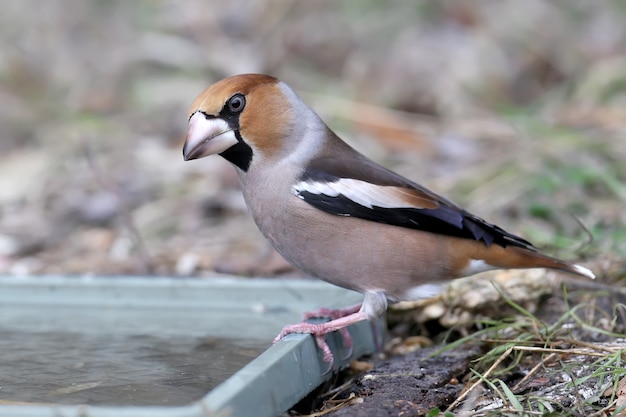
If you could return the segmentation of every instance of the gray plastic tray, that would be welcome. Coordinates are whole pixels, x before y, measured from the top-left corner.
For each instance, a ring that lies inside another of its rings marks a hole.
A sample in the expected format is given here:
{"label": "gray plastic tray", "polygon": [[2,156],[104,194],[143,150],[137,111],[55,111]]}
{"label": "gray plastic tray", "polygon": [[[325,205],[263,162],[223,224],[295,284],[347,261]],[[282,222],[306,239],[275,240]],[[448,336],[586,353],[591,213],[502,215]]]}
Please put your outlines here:
{"label": "gray plastic tray", "polygon": [[[183,405],[125,405],[62,405],[52,401],[22,402],[3,392],[0,374],[0,416],[115,417],[275,416],[285,411],[331,376],[320,356],[312,337],[305,335],[290,335],[272,347],[271,341],[284,325],[299,321],[302,312],[320,307],[340,307],[361,302],[361,295],[319,281],[275,279],[245,279],[220,276],[200,278],[128,277],[12,277],[0,276],[0,370],[5,365],[27,387],[37,388],[37,372],[45,373],[56,364],[54,354],[31,359],[27,354],[48,335],[64,335],[60,340],[68,346],[60,357],[70,356],[83,343],[96,350],[103,344],[115,342],[136,356],[137,351],[128,340],[139,340],[148,354],[139,355],[141,360],[154,360],[158,369],[160,357],[151,347],[165,340],[170,348],[180,342],[181,346],[193,339],[196,355],[200,346],[225,343],[228,350],[248,352],[247,345],[268,349],[201,398]],[[349,328],[354,340],[353,358],[373,352],[382,339],[382,324],[360,323]],[[104,363],[97,378],[84,382],[63,381],[53,393],[89,390],[105,381],[119,380],[118,373],[137,364],[120,363],[112,369],[110,360]],[[338,334],[326,336],[335,355],[335,369],[345,366],[349,361]],[[145,392],[158,400],[176,396],[177,386],[159,386],[160,392],[149,385]],[[184,369],[202,373],[202,364],[195,366],[194,359],[175,354],[176,370]],[[16,334],[21,334],[24,346],[1,348]],[[88,368],[96,365],[76,359],[77,366]],[[123,350],[112,355],[114,359],[128,353]],[[140,372],[126,377],[130,380],[143,376]],[[185,375],[175,378],[176,383],[184,383]],[[62,380],[65,374],[61,366],[58,378]]]}

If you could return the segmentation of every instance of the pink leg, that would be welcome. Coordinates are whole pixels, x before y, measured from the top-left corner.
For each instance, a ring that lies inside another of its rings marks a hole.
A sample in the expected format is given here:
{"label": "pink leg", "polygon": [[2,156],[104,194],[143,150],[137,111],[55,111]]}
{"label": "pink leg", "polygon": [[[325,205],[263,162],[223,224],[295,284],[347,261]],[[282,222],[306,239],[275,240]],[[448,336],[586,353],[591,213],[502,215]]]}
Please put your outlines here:
{"label": "pink leg", "polygon": [[303,313],[303,321],[313,318],[323,318],[327,317],[333,319],[333,320],[353,314],[359,311],[362,304],[357,304],[355,305],[338,309],[323,308]]}
{"label": "pink leg", "polygon": [[324,361],[329,363],[329,371],[333,367],[333,355],[327,343],[324,338],[325,334],[338,330],[341,330],[352,324],[362,321],[367,320],[366,312],[358,311],[351,314],[323,323],[306,323],[306,322],[285,326],[279,335],[274,339],[274,343],[276,343],[285,336],[292,333],[305,333],[312,334],[315,338],[317,346],[319,347],[323,354]]}

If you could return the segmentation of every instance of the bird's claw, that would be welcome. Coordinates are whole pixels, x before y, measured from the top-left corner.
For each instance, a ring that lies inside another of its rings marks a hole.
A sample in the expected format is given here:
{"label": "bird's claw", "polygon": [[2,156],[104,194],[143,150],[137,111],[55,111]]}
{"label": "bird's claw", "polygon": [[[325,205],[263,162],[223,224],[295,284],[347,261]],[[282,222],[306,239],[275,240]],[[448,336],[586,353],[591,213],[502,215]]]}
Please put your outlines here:
{"label": "bird's claw", "polygon": [[[276,343],[289,334],[294,333],[299,333],[310,334],[314,337],[316,344],[322,353],[323,360],[330,365],[324,373],[325,375],[332,370],[334,365],[334,357],[329,345],[326,341],[324,336],[333,330],[324,326],[324,323],[308,323],[304,322],[301,323],[285,326],[280,333],[274,340],[273,343]],[[352,352],[352,340],[347,329],[343,328],[338,330],[344,337],[344,345],[350,349],[350,355]],[[346,344],[346,340],[350,340],[348,344]]]}

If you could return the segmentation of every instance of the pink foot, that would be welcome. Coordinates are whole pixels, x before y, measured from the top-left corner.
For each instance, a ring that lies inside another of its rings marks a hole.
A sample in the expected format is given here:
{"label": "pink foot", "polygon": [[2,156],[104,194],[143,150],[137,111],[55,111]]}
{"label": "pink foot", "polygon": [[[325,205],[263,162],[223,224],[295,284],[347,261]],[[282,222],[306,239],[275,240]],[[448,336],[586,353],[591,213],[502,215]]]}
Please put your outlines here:
{"label": "pink foot", "polygon": [[[358,311],[324,323],[306,323],[306,322],[285,326],[279,335],[274,339],[274,343],[276,343],[288,334],[295,333],[307,333],[314,336],[317,346],[322,352],[324,361],[330,364],[328,371],[332,369],[334,360],[332,352],[324,338],[325,334],[338,330],[342,331],[342,335],[344,335],[344,345],[346,340],[345,335],[347,332],[346,327],[350,325],[367,319],[367,315],[364,312]],[[350,350],[352,346],[352,340],[348,333]]]}
{"label": "pink foot", "polygon": [[[361,304],[357,304],[355,305],[339,309],[320,308],[316,310],[303,313],[303,323],[313,318],[331,318],[329,319],[334,320],[357,313],[361,308]],[[346,358],[349,358],[353,352],[353,343],[351,335],[346,328],[338,329],[342,337],[343,345],[348,351]],[[318,345],[322,351],[323,349],[318,341]]]}

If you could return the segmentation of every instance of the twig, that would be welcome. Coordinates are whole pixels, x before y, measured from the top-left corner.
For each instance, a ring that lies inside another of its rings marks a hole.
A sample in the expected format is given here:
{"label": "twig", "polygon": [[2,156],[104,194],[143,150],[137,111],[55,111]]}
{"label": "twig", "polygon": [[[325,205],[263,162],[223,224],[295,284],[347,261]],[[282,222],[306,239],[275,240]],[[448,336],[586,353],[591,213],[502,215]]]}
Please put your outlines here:
{"label": "twig", "polygon": [[451,411],[455,407],[472,391],[479,385],[483,382],[482,380],[490,375],[499,365],[513,350],[514,346],[508,348],[505,352],[503,352],[500,356],[494,363],[485,373],[482,378],[477,381],[468,389],[463,392],[446,410],[446,412]]}
{"label": "twig", "polygon": [[598,344],[583,341],[579,340],[569,339],[564,339],[563,342],[574,345],[585,347],[589,349],[593,349],[610,353],[616,353],[620,351],[624,350],[625,346],[605,346]]}
{"label": "twig", "polygon": [[348,399],[341,400],[335,405],[327,409],[302,416],[303,417],[320,417],[335,411],[348,405],[351,405],[362,401],[362,397],[356,397],[354,393],[351,393]]}
{"label": "twig", "polygon": [[592,233],[587,226],[579,216],[573,213],[569,213],[570,215],[578,224],[583,230],[587,238],[585,242],[580,242],[573,250],[573,252],[578,252],[591,245],[594,241],[594,237]]}
{"label": "twig", "polygon": [[510,389],[514,392],[518,389],[519,389],[520,385],[527,381],[532,376],[547,362],[553,358],[557,356],[557,355],[558,354],[554,353],[549,354],[546,358],[542,358],[540,362],[538,363],[514,386]]}
{"label": "twig", "polygon": [[[527,346],[512,346],[510,350],[523,351],[538,352],[549,353],[564,354],[577,355],[592,356],[603,357],[607,355],[605,353],[593,352],[588,350],[576,349],[564,349],[546,348]],[[608,349],[603,349],[613,353],[616,353],[616,351],[612,351]]]}

